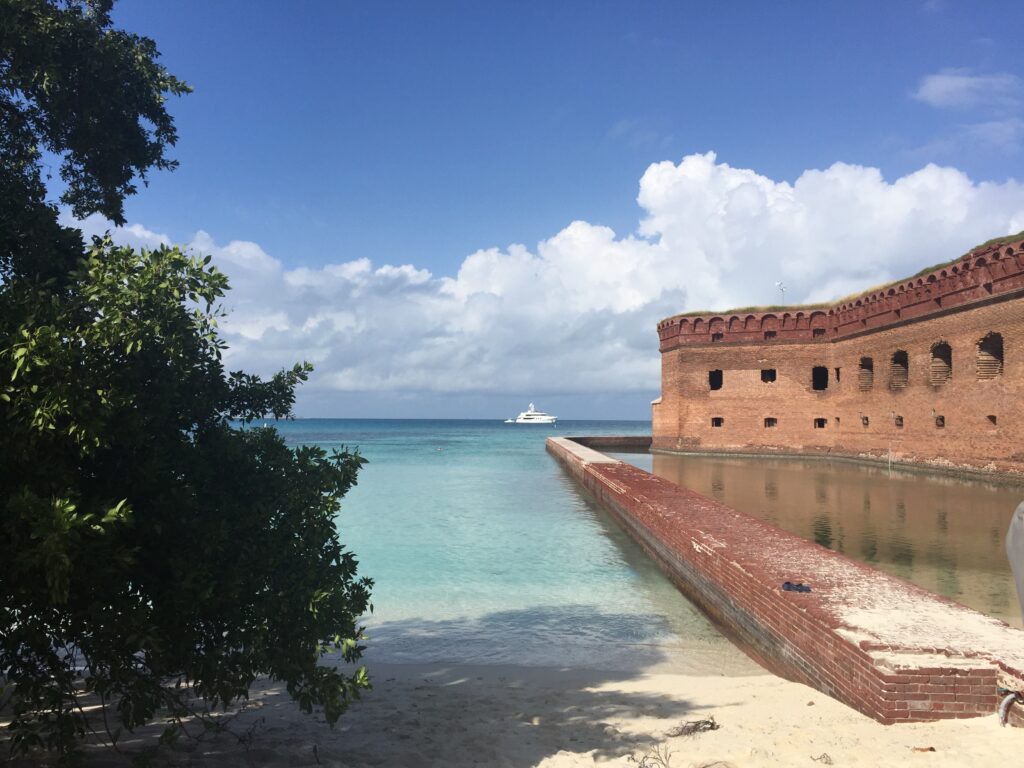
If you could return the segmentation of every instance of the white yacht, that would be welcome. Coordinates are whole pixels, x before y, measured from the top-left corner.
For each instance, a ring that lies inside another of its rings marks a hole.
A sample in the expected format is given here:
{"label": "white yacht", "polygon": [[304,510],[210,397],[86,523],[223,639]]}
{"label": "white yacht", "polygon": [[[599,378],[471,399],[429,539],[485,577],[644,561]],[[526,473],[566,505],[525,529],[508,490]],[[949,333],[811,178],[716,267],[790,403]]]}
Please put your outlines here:
{"label": "white yacht", "polygon": [[535,410],[534,404],[530,403],[527,411],[520,413],[517,418],[505,420],[505,423],[527,424],[552,424],[556,423],[557,417],[546,413]]}

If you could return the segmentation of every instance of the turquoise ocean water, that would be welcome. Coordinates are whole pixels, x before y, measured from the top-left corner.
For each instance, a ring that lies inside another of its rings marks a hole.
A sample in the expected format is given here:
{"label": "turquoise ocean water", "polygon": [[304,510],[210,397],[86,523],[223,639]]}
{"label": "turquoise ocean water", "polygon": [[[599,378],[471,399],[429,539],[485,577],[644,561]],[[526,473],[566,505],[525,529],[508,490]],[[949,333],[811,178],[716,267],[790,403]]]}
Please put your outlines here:
{"label": "turquoise ocean water", "polygon": [[447,662],[723,674],[744,674],[756,669],[687,602],[608,516],[585,498],[543,446],[550,435],[650,434],[649,422],[561,422],[557,425],[508,425],[498,421],[302,419],[274,424],[290,444],[357,447],[370,462],[361,471],[358,485],[346,497],[337,523],[343,543],[358,555],[361,573],[374,578],[373,613],[368,619],[367,662]]}

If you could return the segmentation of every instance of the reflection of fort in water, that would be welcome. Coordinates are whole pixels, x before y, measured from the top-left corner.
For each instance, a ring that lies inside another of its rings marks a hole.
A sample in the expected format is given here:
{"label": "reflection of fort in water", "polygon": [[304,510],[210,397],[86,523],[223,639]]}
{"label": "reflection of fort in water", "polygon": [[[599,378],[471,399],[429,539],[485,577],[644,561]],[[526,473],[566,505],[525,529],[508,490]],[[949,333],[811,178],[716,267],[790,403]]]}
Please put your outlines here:
{"label": "reflection of fort in water", "polygon": [[842,461],[653,454],[619,457],[653,471],[653,473],[781,528],[1014,625],[1023,626],[1005,550],[1005,534],[1013,510],[1024,495],[1024,487],[978,482],[940,475],[899,472]]}

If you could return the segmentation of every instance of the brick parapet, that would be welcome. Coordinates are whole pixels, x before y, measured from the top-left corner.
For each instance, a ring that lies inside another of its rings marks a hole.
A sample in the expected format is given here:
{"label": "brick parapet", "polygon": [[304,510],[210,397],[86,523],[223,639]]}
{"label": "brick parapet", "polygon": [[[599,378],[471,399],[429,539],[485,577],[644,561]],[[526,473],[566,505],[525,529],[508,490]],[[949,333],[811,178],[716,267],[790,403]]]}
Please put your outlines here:
{"label": "brick parapet", "polygon": [[[586,450],[568,438],[548,438],[547,449],[659,564],[672,581],[752,656],[777,674],[809,685],[884,723],[972,717],[993,713],[999,702],[998,687],[1024,690],[1024,632],[845,557],[632,466],[603,457],[600,461],[587,460],[601,444],[592,440]],[[782,591],[784,581],[807,583],[811,593]],[[1011,722],[1022,725],[1019,707],[1014,707]]]}
{"label": "brick parapet", "polygon": [[996,297],[1024,293],[1024,238],[1015,241],[976,249],[957,260],[927,273],[828,306],[816,307],[793,307],[764,312],[731,312],[675,315],[658,323],[660,350],[664,352],[684,346],[726,343],[824,343],[981,303]]}

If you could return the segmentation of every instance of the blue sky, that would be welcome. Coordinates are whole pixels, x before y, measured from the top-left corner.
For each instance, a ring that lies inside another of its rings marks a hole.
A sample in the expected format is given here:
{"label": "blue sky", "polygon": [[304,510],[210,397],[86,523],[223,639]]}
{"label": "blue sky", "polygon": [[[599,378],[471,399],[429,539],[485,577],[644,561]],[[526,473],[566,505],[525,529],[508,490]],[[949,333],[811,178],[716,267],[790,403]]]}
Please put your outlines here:
{"label": "blue sky", "polygon": [[[139,243],[167,240],[199,245],[216,254],[240,291],[231,308],[280,320],[262,329],[241,320],[234,330],[239,364],[265,371],[310,356],[324,374],[299,398],[300,415],[505,416],[531,400],[564,417],[644,417],[658,389],[656,319],[685,308],[774,301],[772,276],[792,282],[791,298],[825,298],[957,254],[977,241],[1024,225],[1024,71],[1019,54],[1024,8],[1020,3],[915,2],[849,3],[516,2],[358,3],[151,2],[124,0],[115,9],[117,24],[155,39],[168,69],[192,84],[196,93],[170,103],[179,128],[178,171],[156,175],[125,211]],[[512,291],[524,273],[565,284],[535,304]],[[276,265],[252,279],[253,259],[238,261],[247,247]],[[822,233],[838,233],[837,256],[821,252]],[[523,348],[500,363],[494,343]],[[592,365],[575,357],[581,344],[595,346]],[[341,276],[337,294],[324,292],[325,275]],[[406,316],[420,328],[396,330]]]}

